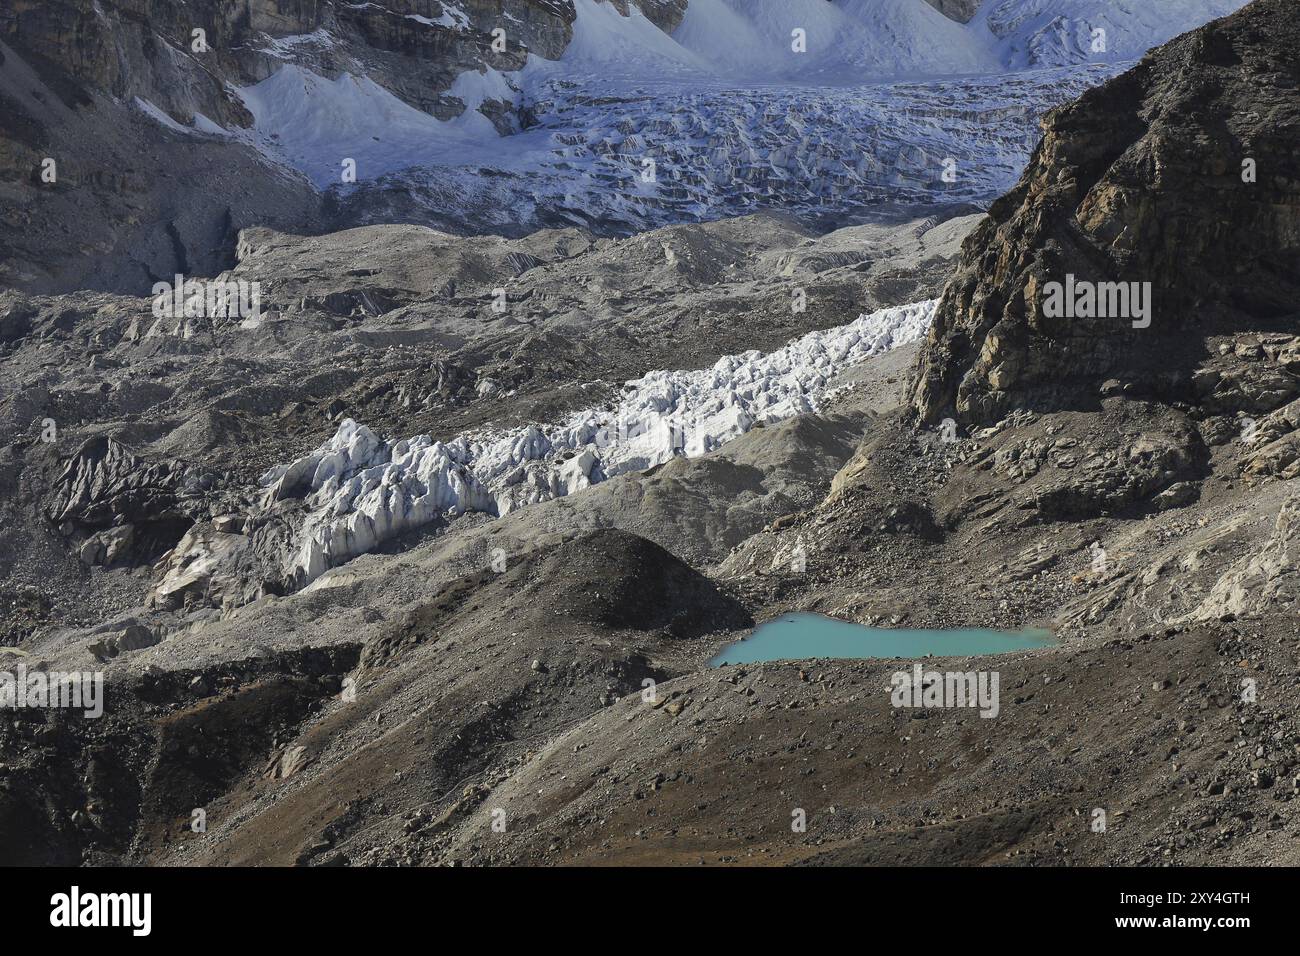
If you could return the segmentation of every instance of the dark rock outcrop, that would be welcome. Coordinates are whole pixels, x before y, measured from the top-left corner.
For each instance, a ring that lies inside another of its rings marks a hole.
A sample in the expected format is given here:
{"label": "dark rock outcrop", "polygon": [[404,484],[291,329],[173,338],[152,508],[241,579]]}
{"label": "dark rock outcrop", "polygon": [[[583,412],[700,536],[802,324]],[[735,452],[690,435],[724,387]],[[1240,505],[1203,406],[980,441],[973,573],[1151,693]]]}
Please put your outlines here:
{"label": "dark rock outcrop", "polygon": [[[1292,0],[1259,0],[1241,12],[1177,39],[1144,59],[1136,68],[1045,118],[1045,136],[1018,187],[994,205],[988,220],[965,244],[961,266],[946,291],[920,363],[911,403],[920,422],[931,425],[948,415],[973,426],[994,423],[1013,410],[1095,409],[1103,393],[1201,404],[1207,413],[1265,415],[1296,397],[1298,383],[1290,368],[1265,353],[1287,353],[1300,308],[1300,27]],[[1072,281],[1080,283],[1151,283],[1150,325],[1134,313],[1071,319],[1048,316],[1049,284]],[[1230,339],[1241,332],[1264,336],[1254,349]]]}
{"label": "dark rock outcrop", "polygon": [[688,8],[689,0],[609,0],[609,2],[625,16],[629,15],[634,7],[639,7],[648,19],[665,32],[671,33],[681,22]]}
{"label": "dark rock outcrop", "polygon": [[80,549],[85,564],[111,564],[128,558],[150,560],[173,546],[191,524],[200,509],[202,494],[213,487],[214,477],[175,462],[148,462],[112,438],[98,437],[87,442],[68,461],[49,498],[45,511],[48,519],[69,537],[85,537]]}
{"label": "dark rock outcrop", "polygon": [[0,344],[12,342],[21,338],[31,330],[33,313],[29,300],[24,296],[10,292],[0,294]]}
{"label": "dark rock outcrop", "polygon": [[978,11],[982,0],[925,0],[932,6],[951,19],[961,23],[968,23]]}

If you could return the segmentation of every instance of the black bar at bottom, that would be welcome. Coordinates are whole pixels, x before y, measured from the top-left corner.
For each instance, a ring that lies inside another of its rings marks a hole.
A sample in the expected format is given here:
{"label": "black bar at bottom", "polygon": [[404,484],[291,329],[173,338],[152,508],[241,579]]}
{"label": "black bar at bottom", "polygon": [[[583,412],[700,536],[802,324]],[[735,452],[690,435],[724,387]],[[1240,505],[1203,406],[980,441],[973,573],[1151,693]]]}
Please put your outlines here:
{"label": "black bar at bottom", "polygon": [[315,869],[61,869],[3,871],[5,924],[10,932],[105,938],[212,944],[283,939],[299,944],[373,942],[392,932],[436,925],[496,945],[513,934],[536,945],[539,933],[591,933],[611,944],[658,936],[680,920],[715,923],[719,932],[749,934],[786,921],[793,928],[854,927],[857,932],[919,932],[965,925],[971,943],[984,931],[1047,931],[1073,938],[1185,938],[1194,934],[1226,942],[1253,930],[1291,927],[1295,870],[1254,868],[1160,869],[684,869],[595,870]]}

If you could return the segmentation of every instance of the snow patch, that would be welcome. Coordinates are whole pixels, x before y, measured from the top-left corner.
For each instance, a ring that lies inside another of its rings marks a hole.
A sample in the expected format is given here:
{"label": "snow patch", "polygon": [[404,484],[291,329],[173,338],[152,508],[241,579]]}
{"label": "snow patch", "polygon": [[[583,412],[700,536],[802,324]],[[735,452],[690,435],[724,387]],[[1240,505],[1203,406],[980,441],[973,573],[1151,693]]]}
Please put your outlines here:
{"label": "snow patch", "polygon": [[444,1],[442,16],[435,20],[418,14],[407,14],[406,18],[426,25],[447,28],[459,31],[464,31],[470,27],[470,20],[468,16],[462,9]]}
{"label": "snow patch", "polygon": [[197,112],[193,114],[192,121],[194,129],[207,135],[226,136],[230,135],[229,131],[203,114]]}
{"label": "snow patch", "polygon": [[273,37],[264,34],[261,47],[262,51],[279,59],[290,59],[306,47],[334,47],[336,42],[333,36],[324,28],[319,28],[311,33],[288,35],[280,37]]}
{"label": "snow patch", "polygon": [[507,75],[490,67],[486,67],[483,72],[467,71],[459,75],[448,92],[466,103],[466,111],[475,111],[488,100],[492,100],[515,104],[518,98],[518,91],[512,84]]}
{"label": "snow patch", "polygon": [[159,124],[175,132],[188,135],[195,131],[187,127],[171,118],[167,113],[146,99],[136,96],[132,102],[135,108]]}

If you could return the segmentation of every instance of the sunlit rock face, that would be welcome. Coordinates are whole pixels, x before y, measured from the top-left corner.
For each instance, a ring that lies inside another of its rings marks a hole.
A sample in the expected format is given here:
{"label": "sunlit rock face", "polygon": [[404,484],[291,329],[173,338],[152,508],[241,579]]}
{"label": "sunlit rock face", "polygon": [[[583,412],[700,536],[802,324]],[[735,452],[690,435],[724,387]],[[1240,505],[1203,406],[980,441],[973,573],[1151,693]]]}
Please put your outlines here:
{"label": "sunlit rock face", "polygon": [[[1049,116],[1042,141],[1017,188],[992,206],[990,218],[966,242],[959,271],[946,290],[922,358],[912,404],[923,423],[951,414],[963,422],[991,424],[1013,409],[1083,408],[1095,405],[1107,380],[1109,392],[1199,403],[1223,412],[1267,413],[1296,397],[1296,380],[1287,370],[1202,369],[1209,337],[1217,333],[1281,331],[1300,300],[1300,158],[1294,148],[1300,117],[1300,28],[1287,0],[1261,0],[1238,14],[1180,38],[1143,60],[1138,67]],[[1064,312],[1051,306],[1059,287],[1099,290],[1110,282],[1135,290],[1150,283],[1151,315],[1103,314],[1080,299]]]}

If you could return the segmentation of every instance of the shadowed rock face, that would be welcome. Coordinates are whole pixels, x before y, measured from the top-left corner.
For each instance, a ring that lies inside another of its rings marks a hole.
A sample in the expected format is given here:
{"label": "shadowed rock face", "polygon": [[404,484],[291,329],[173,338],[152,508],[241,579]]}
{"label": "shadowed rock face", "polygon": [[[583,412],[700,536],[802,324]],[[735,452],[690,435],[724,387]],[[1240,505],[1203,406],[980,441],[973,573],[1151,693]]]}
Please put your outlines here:
{"label": "shadowed rock face", "polygon": [[671,33],[681,22],[686,12],[690,0],[608,0],[623,16],[627,16],[638,6],[642,13],[652,22],[666,32]]}
{"label": "shadowed rock face", "polygon": [[963,23],[969,22],[978,11],[982,0],[926,0],[929,4],[951,19]]}
{"label": "shadowed rock face", "polygon": [[86,565],[112,564],[120,560],[150,560],[169,550],[191,524],[205,494],[214,488],[213,476],[178,462],[150,462],[111,438],[100,436],[87,441],[69,460],[50,493],[44,509],[50,521],[77,547]]}
{"label": "shadowed rock face", "polygon": [[[1094,407],[1103,381],[1126,392],[1166,400],[1193,399],[1198,391],[1194,373],[1205,357],[1207,335],[1292,330],[1300,296],[1300,102],[1300,26],[1290,0],[1260,0],[1237,14],[1184,36],[1145,58],[1135,69],[1046,117],[1044,138],[1018,187],[993,206],[990,217],[965,243],[961,266],[946,291],[919,366],[911,404],[923,424],[950,414],[963,423],[988,425],[1016,408],[1043,410]],[[1051,283],[1066,283],[1072,274],[1077,281],[1151,283],[1151,326],[1135,329],[1133,317],[1051,318],[1045,305]]]}

